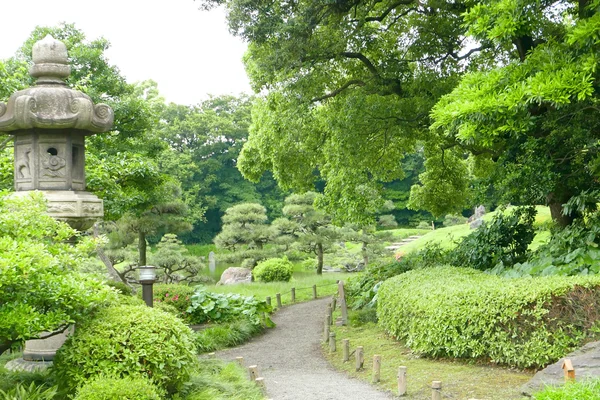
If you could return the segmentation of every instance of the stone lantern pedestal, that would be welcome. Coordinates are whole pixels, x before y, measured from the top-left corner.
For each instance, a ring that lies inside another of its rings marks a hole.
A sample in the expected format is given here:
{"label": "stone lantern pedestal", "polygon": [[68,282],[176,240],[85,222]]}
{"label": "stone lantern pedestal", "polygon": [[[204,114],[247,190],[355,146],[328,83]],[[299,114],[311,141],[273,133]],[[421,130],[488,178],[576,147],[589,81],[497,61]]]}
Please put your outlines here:
{"label": "stone lantern pedestal", "polygon": [[[112,109],[104,104],[94,104],[90,97],[79,91],[69,88],[65,82],[70,73],[66,45],[49,36],[34,44],[32,52],[33,65],[29,71],[31,76],[37,79],[35,86],[14,93],[5,104],[0,102],[0,132],[14,135],[14,168],[15,196],[23,195],[33,190],[42,191],[48,203],[48,214],[67,223],[77,230],[86,230],[103,217],[103,202],[95,195],[85,191],[85,138],[90,135],[108,131],[112,128],[114,117]],[[45,340],[33,340],[26,343],[24,355],[32,359],[51,360],[64,339],[57,335]]]}

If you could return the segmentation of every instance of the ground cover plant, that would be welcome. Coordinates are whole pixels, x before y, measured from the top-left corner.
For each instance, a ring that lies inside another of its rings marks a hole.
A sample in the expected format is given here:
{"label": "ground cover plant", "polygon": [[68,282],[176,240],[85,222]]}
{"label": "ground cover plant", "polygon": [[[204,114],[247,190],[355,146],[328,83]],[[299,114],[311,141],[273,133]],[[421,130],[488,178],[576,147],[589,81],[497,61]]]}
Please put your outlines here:
{"label": "ground cover plant", "polygon": [[485,360],[522,368],[541,367],[557,360],[579,345],[597,330],[595,323],[600,316],[597,310],[600,306],[600,276],[520,278],[507,279],[470,269],[446,267],[410,271],[383,282],[378,293],[377,311],[380,325],[390,334],[403,342],[416,353],[434,357],[459,358]]}
{"label": "ground cover plant", "polygon": [[533,399],[538,400],[600,400],[600,380],[596,379],[592,379],[590,380],[586,380],[569,383],[560,387],[547,387],[541,391],[533,394]]}
{"label": "ground cover plant", "polygon": [[118,378],[101,376],[90,380],[81,387],[74,398],[74,400],[112,400],[116,399],[127,400],[162,400],[161,392],[147,379],[140,377],[126,377]]}

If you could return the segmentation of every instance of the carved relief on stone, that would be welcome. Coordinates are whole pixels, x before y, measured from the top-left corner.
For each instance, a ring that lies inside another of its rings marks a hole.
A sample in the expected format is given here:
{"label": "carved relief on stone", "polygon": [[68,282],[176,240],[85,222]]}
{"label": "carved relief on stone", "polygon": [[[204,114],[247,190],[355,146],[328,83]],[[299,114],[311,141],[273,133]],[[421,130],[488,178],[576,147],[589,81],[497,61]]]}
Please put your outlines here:
{"label": "carved relief on stone", "polygon": [[31,171],[30,167],[31,159],[30,153],[31,155],[32,149],[30,148],[25,148],[24,152],[16,160],[15,164],[17,179],[22,179],[31,178]]}
{"label": "carved relief on stone", "polygon": [[49,153],[41,160],[43,173],[44,176],[57,177],[65,177],[65,172],[66,160],[58,156]]}
{"label": "carved relief on stone", "polygon": [[47,209],[48,213],[75,213],[76,209],[76,205],[67,203],[68,204],[54,203],[50,202]]}
{"label": "carved relief on stone", "polygon": [[84,203],[82,207],[82,210],[84,214],[91,214],[93,215],[101,213],[103,210],[102,203]]}
{"label": "carved relief on stone", "polygon": [[7,109],[7,105],[4,103],[0,103],[0,117],[1,117],[5,114]]}

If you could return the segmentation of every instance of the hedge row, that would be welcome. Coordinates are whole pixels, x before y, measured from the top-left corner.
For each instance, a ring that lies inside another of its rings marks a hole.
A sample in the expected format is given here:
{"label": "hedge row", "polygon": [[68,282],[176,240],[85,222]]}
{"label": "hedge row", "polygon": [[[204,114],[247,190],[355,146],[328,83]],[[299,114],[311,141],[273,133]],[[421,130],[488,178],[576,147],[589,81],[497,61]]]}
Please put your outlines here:
{"label": "hedge row", "polygon": [[600,316],[600,276],[548,277],[507,279],[473,270],[450,267],[441,267],[408,272],[390,279],[383,283],[378,293],[378,311],[379,323],[387,332],[401,340],[416,353],[436,357],[485,359],[497,363],[520,367],[541,367],[555,361],[583,342]]}

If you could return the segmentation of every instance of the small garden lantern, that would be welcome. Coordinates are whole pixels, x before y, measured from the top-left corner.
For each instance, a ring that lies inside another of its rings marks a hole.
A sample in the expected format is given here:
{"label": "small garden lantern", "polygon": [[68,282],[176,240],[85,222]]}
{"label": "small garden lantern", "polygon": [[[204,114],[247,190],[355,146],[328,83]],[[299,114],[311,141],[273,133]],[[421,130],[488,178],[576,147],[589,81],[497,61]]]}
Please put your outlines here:
{"label": "small garden lantern", "polygon": [[149,266],[141,266],[139,269],[139,281],[142,285],[142,297],[148,307],[153,307],[153,285],[156,280],[156,267],[148,265]]}

